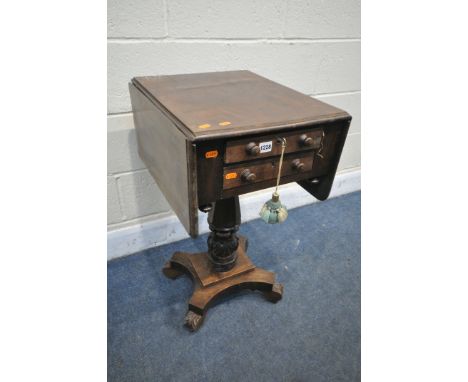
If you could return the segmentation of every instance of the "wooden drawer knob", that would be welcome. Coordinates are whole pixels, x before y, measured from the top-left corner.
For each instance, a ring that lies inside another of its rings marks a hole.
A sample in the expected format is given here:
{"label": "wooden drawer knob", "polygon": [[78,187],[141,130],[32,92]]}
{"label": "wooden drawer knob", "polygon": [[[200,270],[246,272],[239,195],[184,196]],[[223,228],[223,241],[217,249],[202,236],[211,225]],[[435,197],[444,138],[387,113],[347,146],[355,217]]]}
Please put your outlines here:
{"label": "wooden drawer knob", "polygon": [[313,144],[313,140],[312,138],[307,136],[306,134],[302,134],[299,138],[300,142],[301,145],[306,146],[311,146]]}
{"label": "wooden drawer knob", "polygon": [[292,165],[293,169],[297,170],[298,171],[303,171],[305,166],[305,164],[298,159],[294,159],[296,160],[293,160]]}
{"label": "wooden drawer knob", "polygon": [[250,143],[246,145],[246,150],[249,155],[258,155],[260,151],[260,149],[258,145],[255,144],[257,143],[251,142]]}
{"label": "wooden drawer knob", "polygon": [[249,170],[250,169],[245,169],[241,174],[241,178],[243,181],[250,182],[254,182],[256,179],[256,175]]}

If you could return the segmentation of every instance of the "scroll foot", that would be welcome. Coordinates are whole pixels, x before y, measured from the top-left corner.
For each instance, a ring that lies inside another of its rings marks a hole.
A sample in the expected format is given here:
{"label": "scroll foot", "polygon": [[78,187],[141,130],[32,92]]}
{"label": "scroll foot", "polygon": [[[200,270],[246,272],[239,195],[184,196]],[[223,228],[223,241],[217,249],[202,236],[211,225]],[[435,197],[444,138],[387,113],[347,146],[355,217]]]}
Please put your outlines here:
{"label": "scroll foot", "polygon": [[185,317],[185,326],[191,331],[195,331],[199,329],[203,322],[203,316],[196,313],[190,310],[189,309]]}
{"label": "scroll foot", "polygon": [[180,276],[184,274],[184,272],[179,269],[175,268],[169,260],[168,262],[166,262],[162,270],[163,274],[167,277],[171,279],[175,279]]}
{"label": "scroll foot", "polygon": [[271,302],[274,303],[278,302],[282,298],[283,290],[283,285],[279,283],[276,283],[272,285],[272,290],[264,293],[266,299]]}

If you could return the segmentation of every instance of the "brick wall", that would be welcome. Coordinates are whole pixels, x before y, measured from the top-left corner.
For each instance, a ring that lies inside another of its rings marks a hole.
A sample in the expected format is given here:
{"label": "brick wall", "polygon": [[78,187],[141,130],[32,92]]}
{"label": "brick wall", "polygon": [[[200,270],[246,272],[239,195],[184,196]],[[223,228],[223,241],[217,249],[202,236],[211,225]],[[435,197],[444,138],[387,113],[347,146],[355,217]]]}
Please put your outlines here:
{"label": "brick wall", "polygon": [[129,2],[122,0],[108,0],[108,229],[129,225],[170,213],[170,207],[138,157],[127,82],[134,76],[247,69],[346,110],[354,117],[338,170],[358,169],[360,165],[360,1],[352,0],[262,0],[185,0],[136,0]]}

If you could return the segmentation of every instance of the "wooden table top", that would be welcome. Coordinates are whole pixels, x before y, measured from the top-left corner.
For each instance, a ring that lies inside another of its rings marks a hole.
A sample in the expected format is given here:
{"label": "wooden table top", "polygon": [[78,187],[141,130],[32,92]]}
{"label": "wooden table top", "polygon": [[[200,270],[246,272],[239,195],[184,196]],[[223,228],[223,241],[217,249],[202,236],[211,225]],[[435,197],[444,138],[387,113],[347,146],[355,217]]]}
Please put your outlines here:
{"label": "wooden table top", "polygon": [[220,72],[144,77],[137,77],[132,80],[133,84],[146,94],[148,98],[164,111],[190,140],[201,140],[213,138],[239,136],[255,133],[264,133],[280,129],[300,127],[309,124],[340,119],[350,116],[344,111],[274,82],[249,71]]}

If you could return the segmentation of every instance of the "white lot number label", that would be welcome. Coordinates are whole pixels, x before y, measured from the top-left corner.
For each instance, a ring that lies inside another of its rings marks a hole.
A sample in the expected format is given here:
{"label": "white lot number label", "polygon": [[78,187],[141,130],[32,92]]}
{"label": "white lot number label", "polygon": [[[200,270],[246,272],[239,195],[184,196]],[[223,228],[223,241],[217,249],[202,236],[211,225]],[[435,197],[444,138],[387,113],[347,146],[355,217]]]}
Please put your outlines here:
{"label": "white lot number label", "polygon": [[271,152],[272,148],[272,141],[267,141],[269,142],[260,142],[259,146],[260,148],[260,153],[264,153]]}

